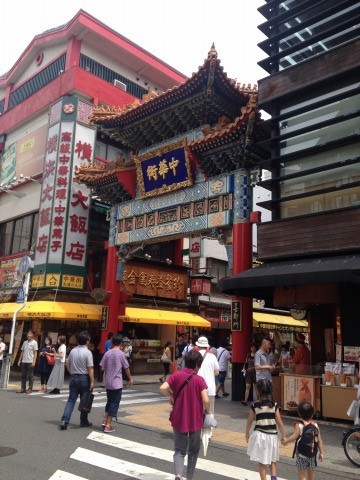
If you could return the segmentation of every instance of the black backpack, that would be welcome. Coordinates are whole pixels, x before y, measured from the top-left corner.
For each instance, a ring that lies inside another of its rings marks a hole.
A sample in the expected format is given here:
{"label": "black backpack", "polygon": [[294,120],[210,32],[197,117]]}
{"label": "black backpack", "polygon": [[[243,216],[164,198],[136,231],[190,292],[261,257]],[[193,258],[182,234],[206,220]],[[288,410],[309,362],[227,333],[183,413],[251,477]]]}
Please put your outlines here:
{"label": "black backpack", "polygon": [[317,426],[312,423],[307,424],[303,426],[303,430],[301,435],[297,441],[295,445],[293,456],[294,457],[296,451],[301,455],[306,457],[311,458],[315,457],[316,458],[318,450],[319,430]]}

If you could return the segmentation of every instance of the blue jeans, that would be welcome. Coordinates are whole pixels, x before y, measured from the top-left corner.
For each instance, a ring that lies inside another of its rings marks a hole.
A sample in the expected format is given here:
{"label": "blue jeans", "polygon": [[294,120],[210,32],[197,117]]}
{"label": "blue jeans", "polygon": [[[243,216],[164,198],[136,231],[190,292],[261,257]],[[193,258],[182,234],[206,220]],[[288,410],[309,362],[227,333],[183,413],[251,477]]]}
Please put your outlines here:
{"label": "blue jeans", "polygon": [[[76,402],[79,395],[80,395],[80,399],[84,393],[90,391],[90,379],[89,375],[85,374],[73,374],[70,376],[69,389],[69,395],[64,411],[61,421],[69,423]],[[80,412],[80,424],[86,424],[88,421],[88,412]]]}
{"label": "blue jeans", "polygon": [[122,393],[122,388],[115,390],[111,390],[107,389],[106,391],[107,395],[107,401],[105,409],[105,411],[108,415],[112,417],[116,417],[121,399]]}

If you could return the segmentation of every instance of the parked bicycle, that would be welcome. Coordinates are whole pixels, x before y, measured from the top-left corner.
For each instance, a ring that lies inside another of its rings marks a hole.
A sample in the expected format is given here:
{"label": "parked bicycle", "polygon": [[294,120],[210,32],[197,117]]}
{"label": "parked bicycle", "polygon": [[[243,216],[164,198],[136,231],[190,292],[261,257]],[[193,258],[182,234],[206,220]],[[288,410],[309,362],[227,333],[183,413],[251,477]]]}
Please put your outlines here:
{"label": "parked bicycle", "polygon": [[344,449],[345,454],[349,461],[354,465],[360,468],[360,425],[352,428],[344,433],[342,444]]}

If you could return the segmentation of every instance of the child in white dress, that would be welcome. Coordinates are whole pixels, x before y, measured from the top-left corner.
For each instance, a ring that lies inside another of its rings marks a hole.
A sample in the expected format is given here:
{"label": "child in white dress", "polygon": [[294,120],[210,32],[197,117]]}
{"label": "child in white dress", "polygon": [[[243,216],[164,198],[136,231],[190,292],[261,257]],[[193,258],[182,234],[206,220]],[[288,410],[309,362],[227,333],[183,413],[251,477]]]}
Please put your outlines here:
{"label": "child in white dress", "polygon": [[[277,480],[276,463],[279,459],[279,446],[277,428],[279,429],[282,440],[284,437],[284,426],[280,414],[278,404],[272,400],[272,383],[268,380],[259,380],[256,385],[259,400],[252,404],[246,426],[246,439],[248,443],[247,453],[252,461],[258,462],[259,466],[259,472],[261,480],[266,480],[266,466],[270,464],[271,480]],[[255,419],[255,426],[250,435],[250,429]]]}

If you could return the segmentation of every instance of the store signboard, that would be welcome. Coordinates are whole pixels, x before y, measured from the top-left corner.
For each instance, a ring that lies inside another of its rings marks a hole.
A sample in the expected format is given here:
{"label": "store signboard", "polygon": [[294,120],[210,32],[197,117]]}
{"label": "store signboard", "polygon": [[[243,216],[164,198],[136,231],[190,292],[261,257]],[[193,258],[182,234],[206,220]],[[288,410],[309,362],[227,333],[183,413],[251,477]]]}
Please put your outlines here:
{"label": "store signboard", "polygon": [[242,302],[240,301],[232,301],[231,304],[231,331],[242,331]]}
{"label": "store signboard", "polygon": [[88,227],[90,204],[90,190],[84,185],[79,183],[75,175],[81,164],[91,164],[93,160],[95,139],[95,129],[76,122],[78,101],[76,97],[63,97],[59,111],[59,102],[50,109],[51,116],[50,124],[58,118],[59,122],[49,127],[48,132],[43,175],[43,182],[40,201],[38,236],[35,251],[35,261],[32,286],[38,288],[44,287],[49,288],[60,287],[65,289],[80,290],[84,289]]}
{"label": "store signboard", "polygon": [[160,266],[154,266],[150,265],[133,263],[129,261],[126,265],[122,280],[128,291],[132,294],[155,297],[160,297],[178,300],[186,300],[187,296],[188,282],[188,272],[170,268],[163,268]]}
{"label": "store signboard", "polygon": [[138,157],[134,157],[137,169],[137,176],[139,183],[140,196],[143,198],[154,196],[183,188],[192,185],[193,181],[190,166],[190,153],[184,141],[178,141],[163,148],[159,148]]}
{"label": "store signboard", "polygon": [[313,377],[283,375],[283,382],[284,387],[283,392],[283,406],[284,410],[291,411],[297,411],[299,404],[304,401],[307,401],[313,404],[315,400],[315,378]]}
{"label": "store signboard", "polygon": [[344,361],[349,362],[360,362],[360,347],[358,346],[344,346]]}

